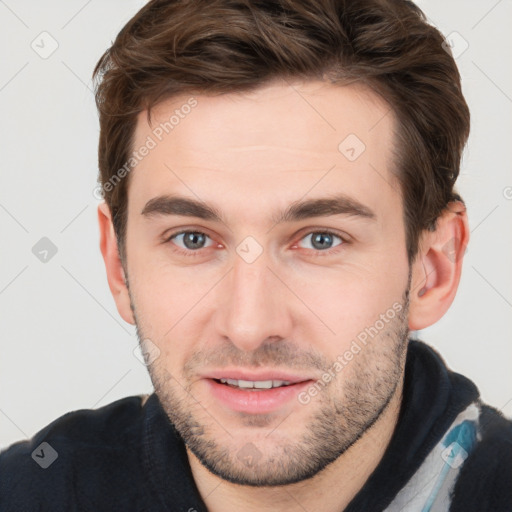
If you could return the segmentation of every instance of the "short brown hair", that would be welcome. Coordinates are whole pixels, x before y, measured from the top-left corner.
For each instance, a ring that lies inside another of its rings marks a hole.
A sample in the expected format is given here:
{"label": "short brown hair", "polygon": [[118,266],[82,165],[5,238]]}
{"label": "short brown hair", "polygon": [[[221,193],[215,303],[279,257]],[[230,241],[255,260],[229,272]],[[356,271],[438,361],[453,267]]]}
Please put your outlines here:
{"label": "short brown hair", "polygon": [[112,184],[112,179],[129,160],[138,114],[147,108],[149,120],[152,106],[179,94],[219,94],[249,91],[277,79],[328,80],[332,83],[358,82],[370,86],[389,103],[398,121],[398,130],[396,134],[394,171],[401,189],[409,264],[415,259],[421,230],[435,228],[436,220],[451,200],[461,200],[454,190],[463,149],[469,135],[469,110],[462,94],[460,76],[453,57],[446,51],[442,34],[427,22],[424,13],[409,0],[151,0],[127,23],[96,65],[93,75],[100,121],[99,158],[100,181],[104,198],[112,213],[121,259],[125,262],[125,246],[128,178]]}

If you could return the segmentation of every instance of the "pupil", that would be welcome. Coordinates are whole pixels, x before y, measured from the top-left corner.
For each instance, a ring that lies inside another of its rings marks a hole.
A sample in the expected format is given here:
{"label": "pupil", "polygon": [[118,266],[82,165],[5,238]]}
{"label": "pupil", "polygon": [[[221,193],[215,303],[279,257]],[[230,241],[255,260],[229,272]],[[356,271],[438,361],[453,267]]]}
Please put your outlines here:
{"label": "pupil", "polygon": [[331,235],[324,233],[316,233],[312,238],[312,242],[314,247],[318,249],[325,249],[326,247],[325,245],[321,245],[327,240],[327,244],[332,243],[332,239]]}
{"label": "pupil", "polygon": [[202,243],[198,243],[198,239],[201,239],[205,237],[200,233],[195,232],[191,232],[186,234],[184,238],[184,242],[188,249],[200,248],[201,244]]}

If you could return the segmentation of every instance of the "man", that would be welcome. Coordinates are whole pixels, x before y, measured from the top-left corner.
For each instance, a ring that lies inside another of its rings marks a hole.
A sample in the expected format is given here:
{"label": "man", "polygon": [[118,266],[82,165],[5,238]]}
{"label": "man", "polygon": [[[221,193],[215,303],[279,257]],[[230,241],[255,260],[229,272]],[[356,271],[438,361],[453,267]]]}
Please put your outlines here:
{"label": "man", "polygon": [[256,2],[152,0],[128,23],[95,68],[100,126],[99,162],[101,187],[105,200],[98,208],[101,243],[109,285],[121,317],[135,326],[156,392],[150,396],[129,397],[97,410],[74,411],[58,419],[28,440],[14,445],[0,455],[0,510],[247,511],[512,510],[512,425],[496,410],[482,403],[474,383],[447,368],[439,355],[426,344],[410,339],[410,333],[438,322],[451,305],[458,287],[469,230],[464,204],[453,188],[469,131],[469,117],[454,59],[443,48],[443,37],[412,3],[402,0],[280,0]]}

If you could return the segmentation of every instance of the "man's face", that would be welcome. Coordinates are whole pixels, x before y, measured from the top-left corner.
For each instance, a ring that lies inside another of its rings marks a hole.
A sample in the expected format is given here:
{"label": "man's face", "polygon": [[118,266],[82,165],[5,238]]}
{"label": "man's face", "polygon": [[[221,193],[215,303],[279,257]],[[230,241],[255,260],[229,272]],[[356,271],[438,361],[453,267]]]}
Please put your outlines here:
{"label": "man's face", "polygon": [[[210,470],[225,479],[247,485],[274,485],[290,483],[312,477],[350,447],[378,418],[394,394],[402,376],[407,335],[407,298],[410,284],[400,190],[391,173],[394,119],[387,105],[372,93],[356,86],[334,86],[315,81],[299,84],[273,83],[254,92],[213,97],[197,96],[193,107],[187,108],[188,95],[161,104],[153,113],[151,127],[144,112],[139,116],[133,148],[151,147],[132,173],[129,188],[126,248],[126,272],[138,335],[148,350],[150,375],[161,403],[192,452]],[[162,198],[179,197],[213,207],[219,219],[179,202],[171,203]],[[320,199],[339,199],[336,211],[319,204],[298,209],[299,204]],[[172,129],[167,136],[160,126],[174,116]]]}

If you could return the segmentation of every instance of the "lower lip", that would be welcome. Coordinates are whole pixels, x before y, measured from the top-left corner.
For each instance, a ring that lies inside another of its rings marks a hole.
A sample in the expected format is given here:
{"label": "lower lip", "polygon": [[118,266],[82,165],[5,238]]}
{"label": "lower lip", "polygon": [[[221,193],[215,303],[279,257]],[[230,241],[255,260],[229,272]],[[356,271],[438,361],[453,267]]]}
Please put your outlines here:
{"label": "lower lip", "polygon": [[258,390],[248,390],[238,389],[225,384],[222,384],[212,379],[206,379],[212,394],[220,401],[234,411],[255,414],[260,414],[273,412],[279,409],[295,398],[304,389],[312,383],[312,381],[306,381],[277,388]]}

